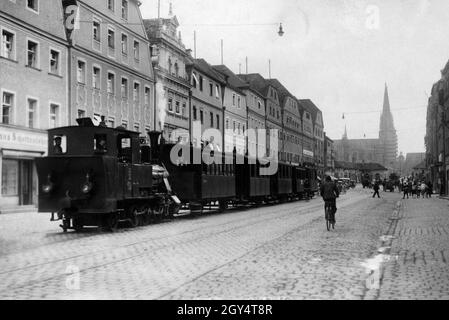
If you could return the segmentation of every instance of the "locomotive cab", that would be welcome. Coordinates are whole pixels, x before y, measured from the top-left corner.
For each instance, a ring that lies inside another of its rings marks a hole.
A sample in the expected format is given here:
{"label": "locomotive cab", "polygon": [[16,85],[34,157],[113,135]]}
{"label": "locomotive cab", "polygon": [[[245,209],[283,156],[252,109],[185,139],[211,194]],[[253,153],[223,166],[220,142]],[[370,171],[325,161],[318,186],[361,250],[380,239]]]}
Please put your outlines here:
{"label": "locomotive cab", "polygon": [[84,226],[101,226],[105,225],[111,228],[116,227],[119,221],[126,220],[135,226],[153,214],[164,214],[170,186],[161,187],[161,181],[154,178],[153,166],[149,160],[148,151],[141,143],[138,132],[129,131],[122,127],[114,128],[109,128],[104,125],[95,126],[90,119],[78,119],[79,126],[74,126],[52,129],[48,131],[48,156],[37,160],[37,166],[39,181],[39,212],[51,212],[53,221],[55,212],[63,222],[61,226],[64,230],[71,229],[80,229]]}

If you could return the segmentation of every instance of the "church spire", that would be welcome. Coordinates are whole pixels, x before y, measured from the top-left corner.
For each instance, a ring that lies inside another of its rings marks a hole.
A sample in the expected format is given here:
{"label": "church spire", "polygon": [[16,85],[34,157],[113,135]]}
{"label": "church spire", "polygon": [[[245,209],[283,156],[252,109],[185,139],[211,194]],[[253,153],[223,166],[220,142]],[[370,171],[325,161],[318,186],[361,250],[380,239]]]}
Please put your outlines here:
{"label": "church spire", "polygon": [[388,91],[387,83],[385,83],[384,99],[383,104],[383,113],[386,114],[391,112],[390,107],[390,105]]}

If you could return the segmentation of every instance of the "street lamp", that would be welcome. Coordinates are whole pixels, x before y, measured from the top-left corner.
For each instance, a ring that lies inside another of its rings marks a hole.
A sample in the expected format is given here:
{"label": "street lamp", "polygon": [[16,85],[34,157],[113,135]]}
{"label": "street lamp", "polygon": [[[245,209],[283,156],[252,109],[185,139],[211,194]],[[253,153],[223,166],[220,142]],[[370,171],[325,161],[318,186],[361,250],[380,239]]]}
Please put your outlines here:
{"label": "street lamp", "polygon": [[281,38],[284,34],[283,27],[282,28],[282,23],[280,23],[279,29],[278,33]]}

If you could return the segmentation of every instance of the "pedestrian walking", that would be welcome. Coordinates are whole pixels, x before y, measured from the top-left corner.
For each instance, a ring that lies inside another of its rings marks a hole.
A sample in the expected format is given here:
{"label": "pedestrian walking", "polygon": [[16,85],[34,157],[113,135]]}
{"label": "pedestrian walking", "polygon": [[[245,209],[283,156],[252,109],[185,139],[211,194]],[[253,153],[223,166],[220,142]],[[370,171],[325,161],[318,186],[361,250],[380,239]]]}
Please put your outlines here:
{"label": "pedestrian walking", "polygon": [[427,183],[427,194],[429,198],[431,198],[433,193],[433,186],[431,181],[429,180]]}
{"label": "pedestrian walking", "polygon": [[404,200],[406,195],[408,200],[409,198],[409,193],[408,182],[407,180],[403,180],[402,190],[403,192],[403,198]]}
{"label": "pedestrian walking", "polygon": [[420,186],[420,190],[422,198],[424,199],[426,195],[427,191],[427,186],[424,182],[423,180]]}
{"label": "pedestrian walking", "polygon": [[376,193],[379,199],[380,197],[379,190],[380,188],[379,183],[377,180],[374,184],[373,188],[374,192],[373,197],[372,195],[373,199],[376,195]]}

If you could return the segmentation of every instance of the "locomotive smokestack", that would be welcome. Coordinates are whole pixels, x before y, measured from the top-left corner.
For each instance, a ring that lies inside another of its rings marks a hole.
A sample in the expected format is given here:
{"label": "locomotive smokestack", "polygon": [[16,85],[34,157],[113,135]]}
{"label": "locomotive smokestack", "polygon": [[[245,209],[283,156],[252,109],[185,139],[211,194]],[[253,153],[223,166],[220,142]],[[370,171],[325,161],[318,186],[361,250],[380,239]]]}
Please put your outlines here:
{"label": "locomotive smokestack", "polygon": [[161,143],[163,142],[163,138],[161,137],[162,133],[163,132],[155,131],[149,131],[148,134],[150,139],[151,149],[151,160],[154,162],[158,160],[159,160],[159,155],[160,147],[159,138],[161,139]]}

